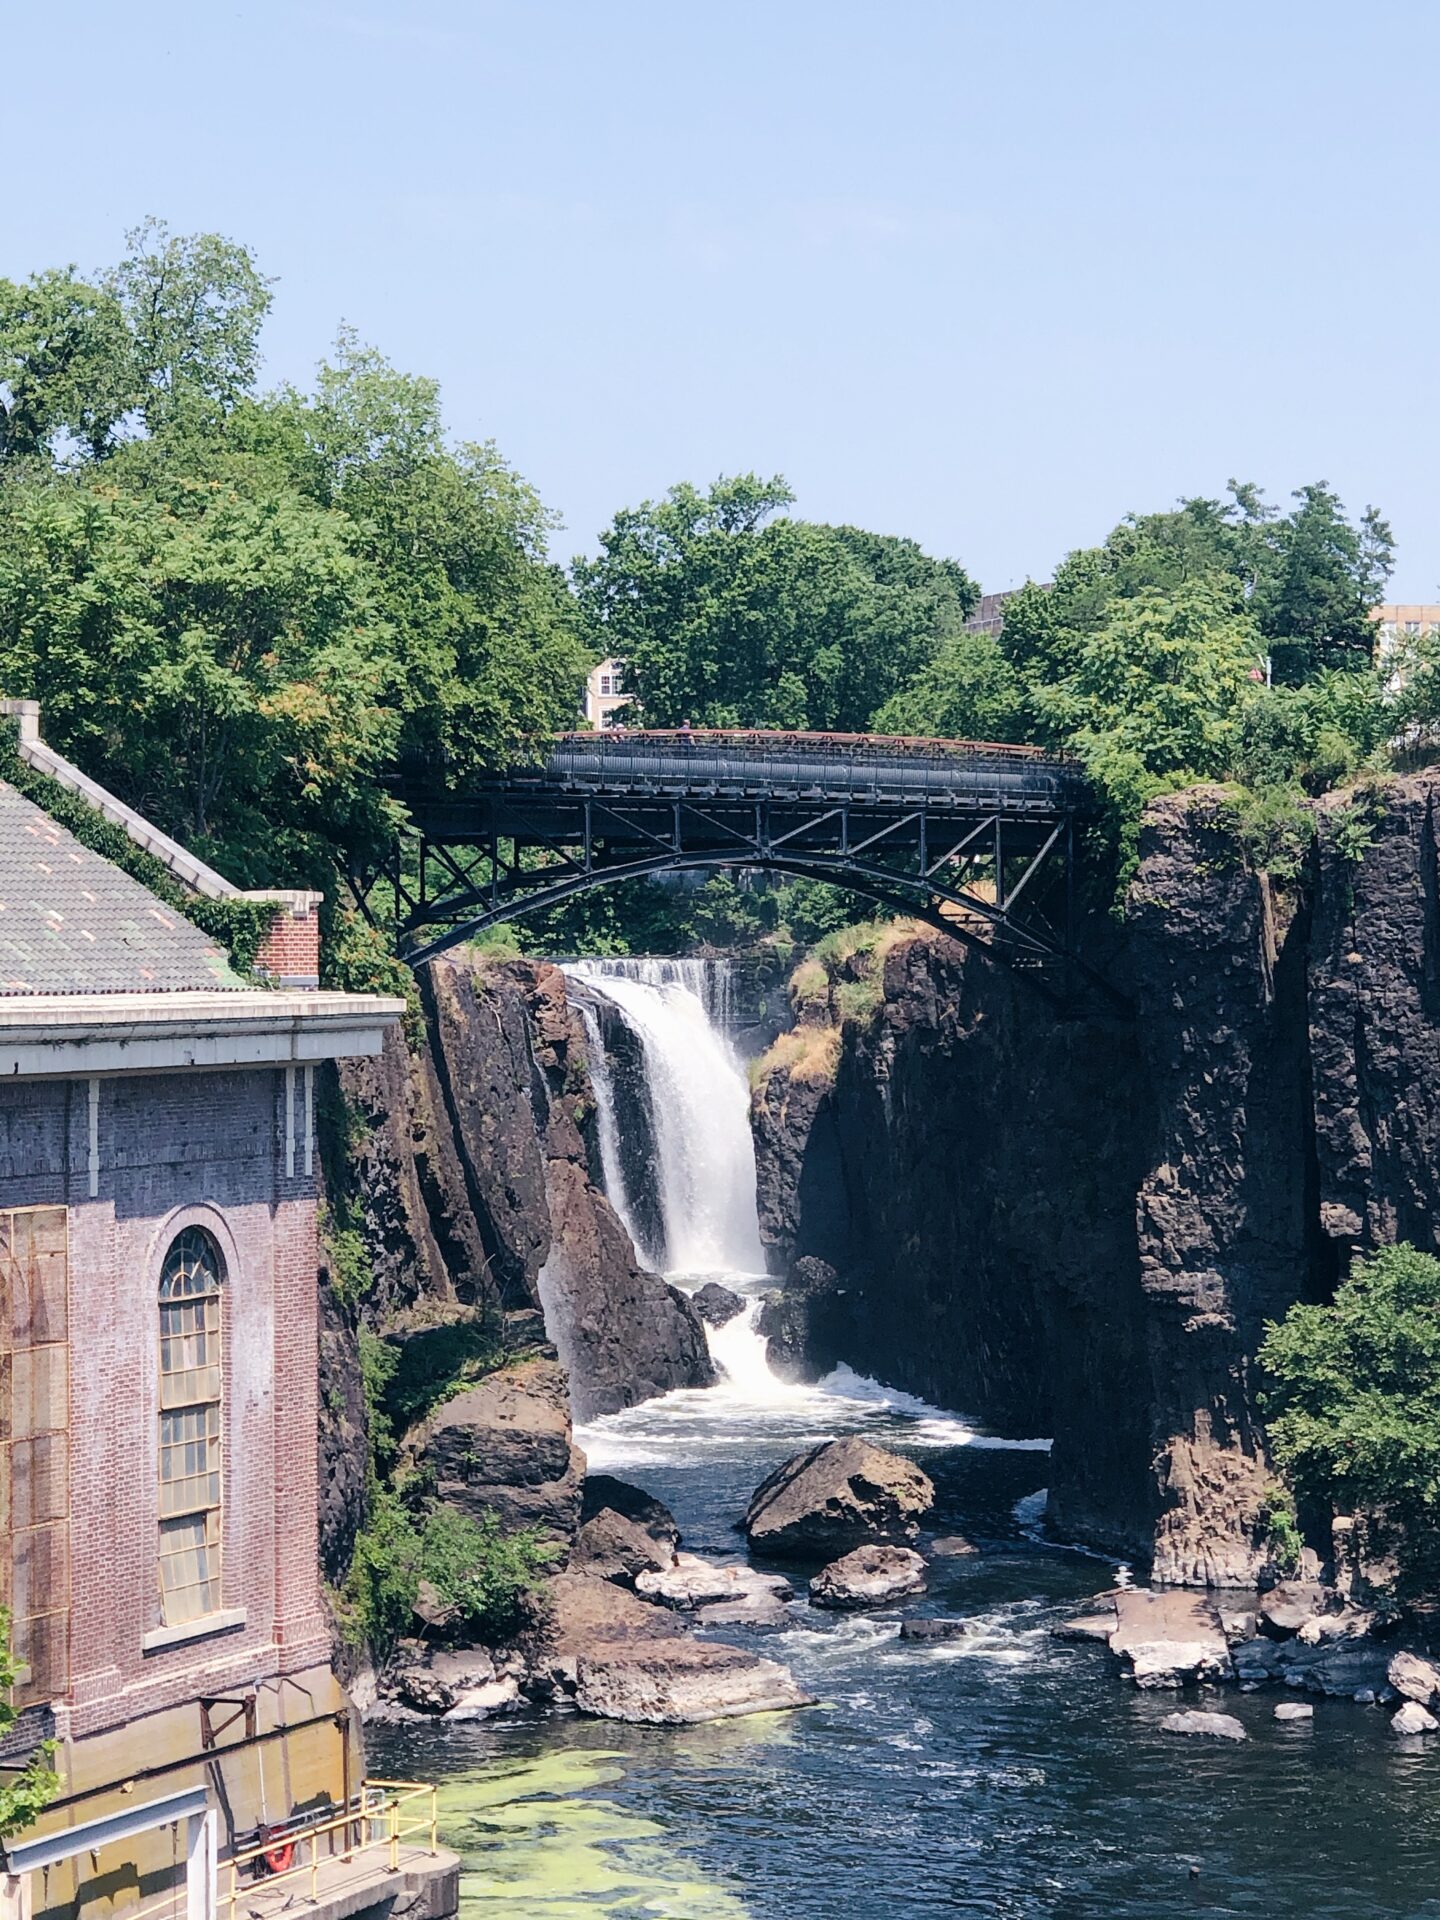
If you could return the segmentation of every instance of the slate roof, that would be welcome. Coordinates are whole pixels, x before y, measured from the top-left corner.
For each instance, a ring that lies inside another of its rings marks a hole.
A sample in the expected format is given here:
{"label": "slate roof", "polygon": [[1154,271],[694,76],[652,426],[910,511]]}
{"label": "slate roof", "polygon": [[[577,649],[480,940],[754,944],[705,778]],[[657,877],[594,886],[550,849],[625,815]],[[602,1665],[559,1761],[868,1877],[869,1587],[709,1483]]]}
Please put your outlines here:
{"label": "slate roof", "polygon": [[245,985],[214,941],[112,863],[94,853],[9,784],[0,781],[0,996],[242,989]]}

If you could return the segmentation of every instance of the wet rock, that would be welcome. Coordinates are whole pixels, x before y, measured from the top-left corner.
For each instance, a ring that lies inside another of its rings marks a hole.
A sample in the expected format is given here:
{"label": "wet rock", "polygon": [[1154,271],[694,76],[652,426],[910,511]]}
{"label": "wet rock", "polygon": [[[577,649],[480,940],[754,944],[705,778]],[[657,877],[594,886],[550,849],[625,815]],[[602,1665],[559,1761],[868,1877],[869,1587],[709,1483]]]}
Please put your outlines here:
{"label": "wet rock", "polygon": [[816,1703],[785,1666],[724,1644],[676,1638],[670,1641],[597,1646],[578,1661],[575,1703],[579,1710],[605,1718],[641,1724],[690,1724],[739,1715],[796,1708]]}
{"label": "wet rock", "polygon": [[1177,1688],[1188,1681],[1229,1679],[1235,1671],[1216,1608],[1202,1597],[1181,1592],[1132,1589],[1115,1595],[1116,1625],[1109,1639],[1110,1648],[1126,1665],[1130,1677],[1143,1689]]}
{"label": "wet rock", "polygon": [[1314,1708],[1310,1704],[1298,1702],[1280,1702],[1273,1710],[1273,1718],[1279,1723],[1308,1723],[1314,1720]]}
{"label": "wet rock", "polygon": [[1325,1590],[1317,1582],[1287,1581],[1279,1584],[1260,1597],[1258,1610],[1264,1630],[1281,1635],[1295,1634],[1323,1609],[1326,1598]]}
{"label": "wet rock", "polygon": [[1351,1696],[1354,1703],[1367,1706],[1376,1705],[1377,1697],[1375,1690],[1369,1687],[1361,1687]]}
{"label": "wet rock", "polygon": [[930,1544],[930,1552],[933,1557],[944,1558],[963,1557],[975,1555],[979,1550],[973,1543],[958,1534],[936,1537]]}
{"label": "wet rock", "polygon": [[1415,1735],[1432,1733],[1440,1727],[1440,1721],[1417,1701],[1407,1700],[1392,1717],[1390,1723],[1391,1731],[1397,1735]]}
{"label": "wet rock", "polygon": [[1177,1712],[1165,1716],[1160,1723],[1162,1731],[1174,1735],[1211,1738],[1235,1742],[1246,1741],[1247,1735],[1241,1721],[1224,1713],[1197,1710]]}
{"label": "wet rock", "polygon": [[517,1710],[524,1705],[517,1680],[508,1676],[457,1690],[447,1718],[458,1722],[486,1719],[496,1714]]}
{"label": "wet rock", "polygon": [[758,1593],[744,1599],[706,1604],[696,1609],[697,1626],[741,1626],[755,1628],[775,1628],[787,1625],[791,1617],[785,1602],[777,1596]]}
{"label": "wet rock", "polygon": [[934,1501],[934,1488],[928,1477],[912,1462],[855,1437],[825,1443],[793,1457],[760,1484],[741,1523],[753,1547],[783,1558],[824,1558],[873,1540],[911,1540]]}
{"label": "wet rock", "polygon": [[1402,1650],[1395,1653],[1389,1661],[1386,1671],[1386,1680],[1399,1696],[1427,1707],[1432,1705],[1440,1688],[1440,1671],[1429,1661],[1409,1651]]}
{"label": "wet rock", "polygon": [[1280,1649],[1276,1643],[1264,1638],[1257,1638],[1232,1646],[1231,1655],[1234,1672],[1242,1687],[1252,1689],[1258,1686],[1275,1683],[1280,1679]]}
{"label": "wet rock", "polygon": [[872,1544],[860,1547],[826,1567],[810,1581],[809,1594],[811,1605],[832,1610],[859,1610],[880,1607],[924,1589],[927,1563],[913,1550],[881,1544]]}
{"label": "wet rock", "polygon": [[690,1296],[693,1309],[706,1324],[717,1328],[725,1326],[745,1310],[747,1303],[745,1297],[715,1281],[708,1281]]}
{"label": "wet rock", "polygon": [[901,1621],[899,1638],[904,1641],[939,1642],[975,1636],[980,1630],[974,1621],[955,1618],[912,1617]]}
{"label": "wet rock", "polygon": [[467,1648],[450,1651],[435,1651],[429,1658],[429,1668],[434,1677],[458,1693],[495,1683],[497,1676],[495,1663],[489,1652],[482,1648]]}
{"label": "wet rock", "polygon": [[636,1580],[636,1591],[645,1599],[676,1610],[687,1611],[717,1605],[771,1605],[794,1597],[794,1587],[781,1576],[764,1574],[743,1564],[718,1565],[693,1554],[679,1553],[671,1569],[641,1574]]}
{"label": "wet rock", "polygon": [[583,1455],[572,1445],[568,1385],[565,1370],[554,1360],[534,1359],[500,1370],[441,1405],[422,1425],[406,1447],[415,1466],[433,1473],[439,1499],[478,1519],[487,1509],[496,1512],[507,1527],[536,1526],[549,1539],[569,1549],[579,1524],[585,1463]]}
{"label": "wet rock", "polygon": [[435,1716],[446,1714],[456,1704],[456,1692],[427,1666],[417,1665],[400,1668],[387,1691],[390,1698],[417,1713]]}
{"label": "wet rock", "polygon": [[673,1568],[680,1536],[674,1517],[660,1501],[623,1481],[601,1474],[590,1474],[585,1481],[581,1510],[581,1523],[570,1558],[571,1569],[630,1585],[642,1574]]}
{"label": "wet rock", "polygon": [[1091,1642],[1108,1643],[1116,1625],[1114,1612],[1075,1616],[1051,1627],[1050,1637],[1065,1642]]}
{"label": "wet rock", "polygon": [[1221,1626],[1228,1644],[1233,1648],[1254,1639],[1258,1631],[1258,1614],[1252,1610],[1221,1612]]}
{"label": "wet rock", "polygon": [[1233,1668],[1243,1688],[1276,1683],[1327,1697],[1350,1698],[1363,1687],[1377,1692],[1385,1683],[1387,1659],[1382,1649],[1369,1639],[1326,1639],[1311,1647],[1295,1639],[1280,1642],[1262,1637],[1232,1649]]}

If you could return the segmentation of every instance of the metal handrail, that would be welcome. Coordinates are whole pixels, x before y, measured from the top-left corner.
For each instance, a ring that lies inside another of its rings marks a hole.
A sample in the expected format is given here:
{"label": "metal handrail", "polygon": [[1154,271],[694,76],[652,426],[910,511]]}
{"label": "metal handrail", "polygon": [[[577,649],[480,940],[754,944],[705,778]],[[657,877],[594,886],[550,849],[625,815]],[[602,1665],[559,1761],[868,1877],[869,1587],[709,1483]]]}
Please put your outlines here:
{"label": "metal handrail", "polygon": [[[216,1920],[235,1920],[238,1901],[264,1899],[275,1886],[307,1878],[310,1903],[318,1901],[321,1868],[329,1860],[349,1861],[356,1856],[385,1849],[387,1871],[398,1871],[400,1845],[418,1834],[427,1836],[426,1852],[438,1852],[438,1790],[433,1784],[369,1779],[362,1784],[353,1804],[323,1820],[290,1822],[272,1828],[262,1842],[236,1852],[218,1864],[223,1888],[217,1888]],[[176,1915],[186,1900],[183,1887],[129,1914],[126,1920],[153,1920]],[[296,1854],[294,1864],[280,1871],[269,1870],[260,1881],[242,1881],[243,1872],[268,1855],[293,1844]],[[322,1856],[320,1841],[338,1834],[344,1836],[338,1849],[332,1844]],[[405,1811],[422,1799],[426,1803],[421,1811]],[[308,1858],[302,1857],[308,1842]]]}
{"label": "metal handrail", "polygon": [[1030,745],[940,737],[754,728],[625,728],[575,730],[552,736],[551,748],[613,744],[616,751],[632,745],[726,744],[761,753],[768,752],[833,754],[837,751],[870,758],[899,756],[923,758],[996,757],[1074,765],[1074,758],[1068,752]]}

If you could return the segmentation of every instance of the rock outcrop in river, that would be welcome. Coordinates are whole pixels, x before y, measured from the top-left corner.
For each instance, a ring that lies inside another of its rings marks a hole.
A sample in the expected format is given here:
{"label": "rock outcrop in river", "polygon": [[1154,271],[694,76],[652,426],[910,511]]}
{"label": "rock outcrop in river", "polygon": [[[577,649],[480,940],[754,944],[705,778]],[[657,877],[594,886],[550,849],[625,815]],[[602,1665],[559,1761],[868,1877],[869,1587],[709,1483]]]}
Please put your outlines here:
{"label": "rock outcrop in river", "polygon": [[1317,843],[1301,874],[1279,886],[1251,860],[1230,797],[1218,788],[1165,797],[1148,811],[1124,929],[1100,931],[1092,955],[1133,1002],[1133,1019],[1097,1000],[1065,1019],[1010,974],[941,937],[916,937],[885,954],[874,1014],[844,1024],[833,1075],[797,1089],[782,1049],[754,1099],[762,1226],[776,1269],[791,1280],[773,1321],[800,1362],[819,1372],[841,1358],[1012,1433],[1055,1435],[1049,1514],[1061,1534],[1152,1556],[1156,1579],[1191,1584],[1252,1582],[1264,1556],[1259,1504],[1268,1475],[1252,1360],[1265,1323],[1300,1298],[1325,1298],[1352,1252],[1402,1238],[1432,1249],[1440,1238],[1440,892],[1435,821],[1440,772],[1388,780],[1377,796],[1333,796],[1316,805]]}

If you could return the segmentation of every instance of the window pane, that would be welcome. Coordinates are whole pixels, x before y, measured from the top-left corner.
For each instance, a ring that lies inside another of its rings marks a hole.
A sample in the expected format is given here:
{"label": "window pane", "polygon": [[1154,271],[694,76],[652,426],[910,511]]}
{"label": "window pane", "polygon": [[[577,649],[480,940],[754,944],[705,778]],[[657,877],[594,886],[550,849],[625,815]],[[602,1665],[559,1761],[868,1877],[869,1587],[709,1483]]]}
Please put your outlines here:
{"label": "window pane", "polygon": [[208,1235],[191,1228],[178,1237],[167,1257],[160,1287],[159,1574],[162,1621],[169,1626],[197,1619],[220,1608],[222,1327],[221,1323],[221,1257]]}

